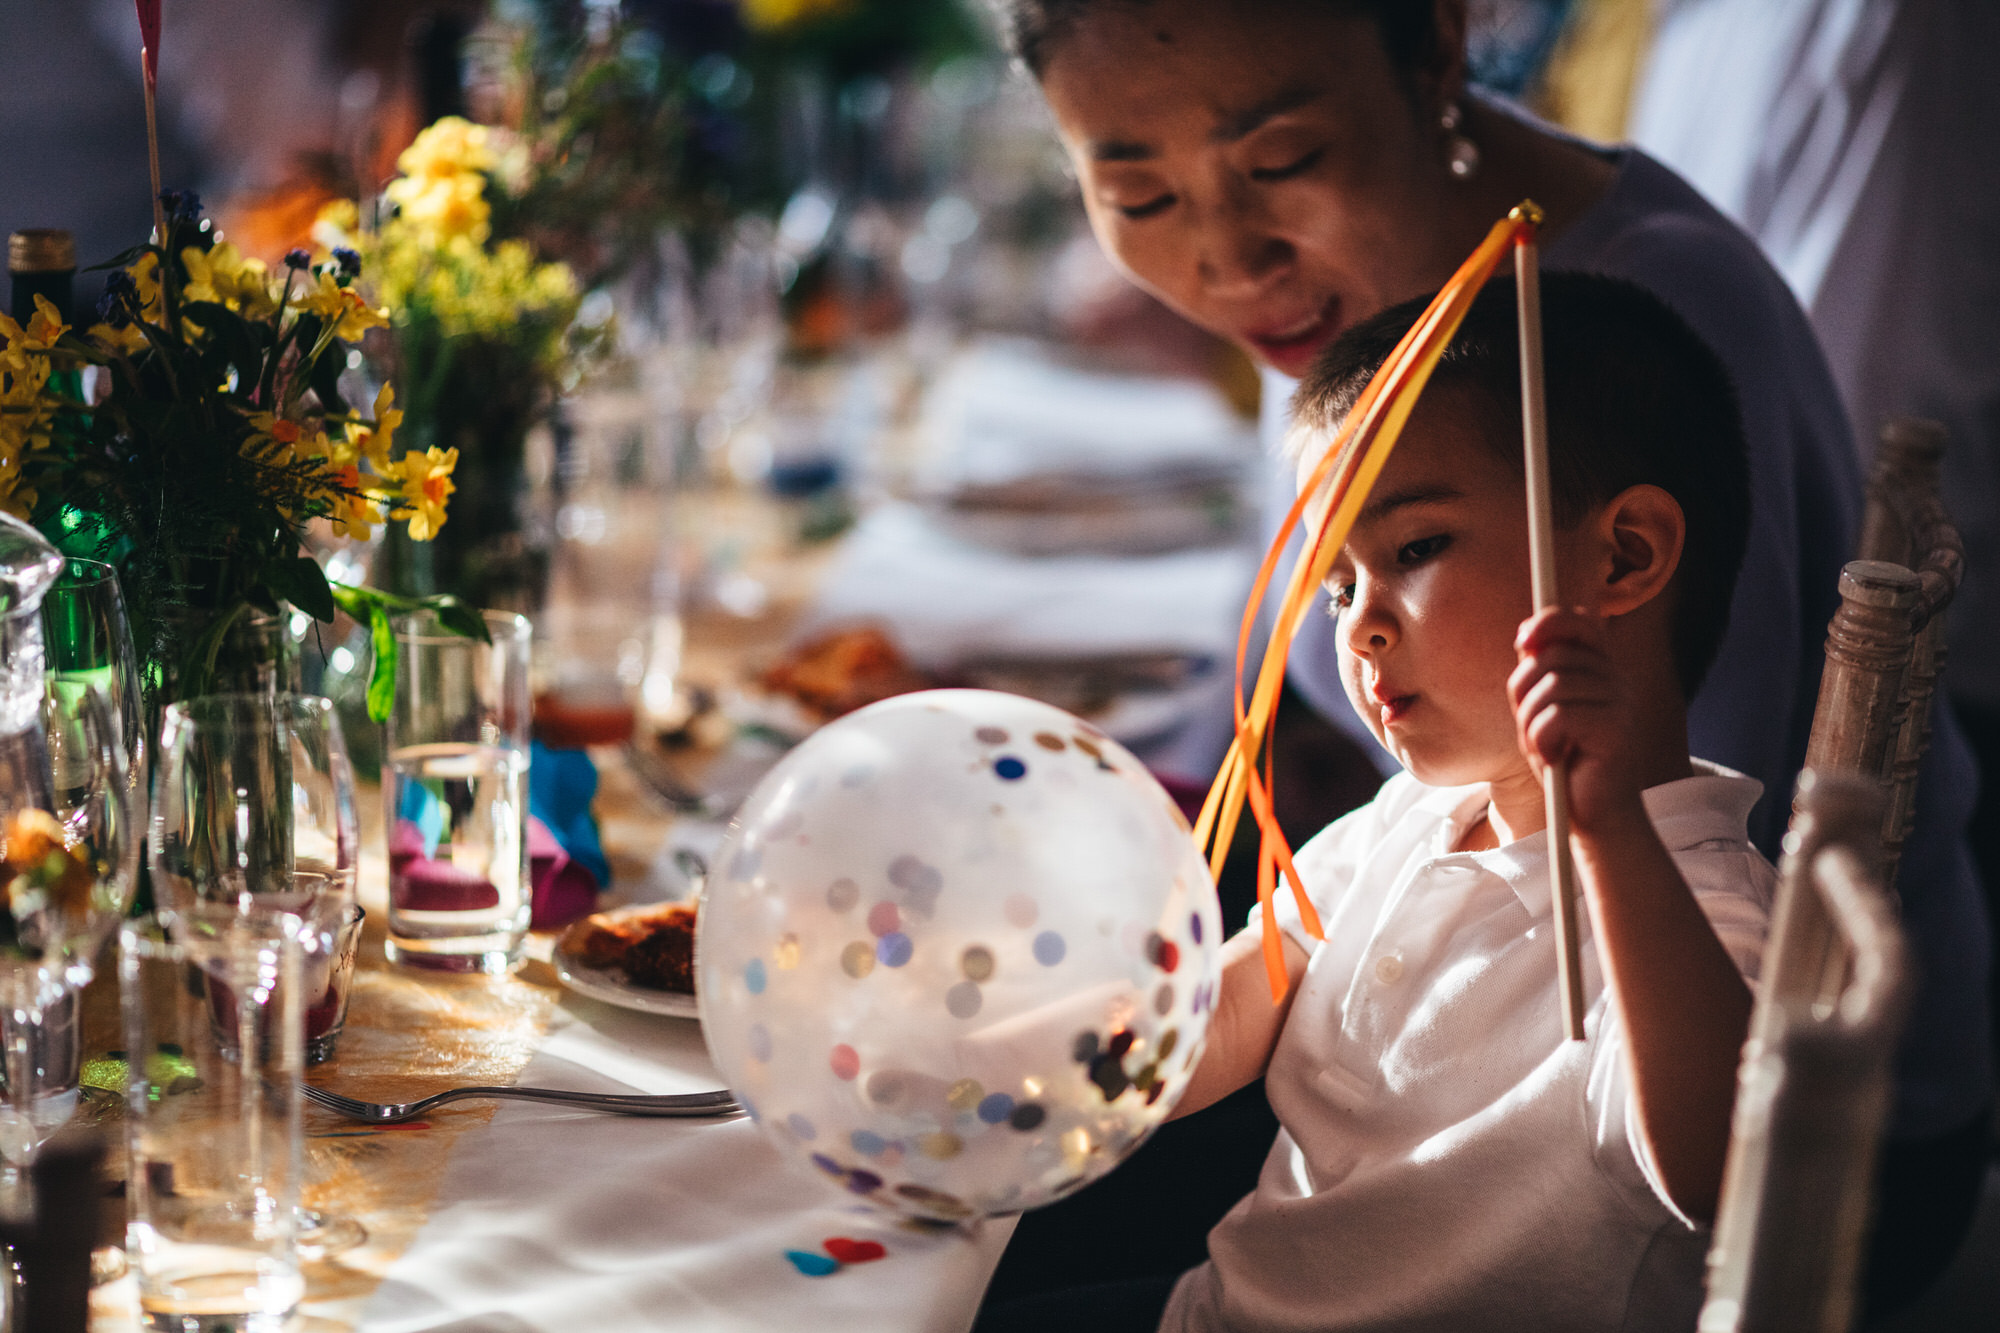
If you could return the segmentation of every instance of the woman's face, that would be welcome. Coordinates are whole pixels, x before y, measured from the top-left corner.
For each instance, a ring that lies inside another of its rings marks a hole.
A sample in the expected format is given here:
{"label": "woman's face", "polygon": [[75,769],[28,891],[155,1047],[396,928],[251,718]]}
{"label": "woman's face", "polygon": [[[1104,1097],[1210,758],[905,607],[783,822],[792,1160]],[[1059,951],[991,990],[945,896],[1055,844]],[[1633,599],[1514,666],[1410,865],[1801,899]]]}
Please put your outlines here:
{"label": "woman's face", "polygon": [[1439,286],[1478,238],[1459,235],[1439,114],[1446,98],[1434,79],[1404,77],[1393,67],[1371,20],[1327,14],[1320,6],[1249,0],[1107,0],[1078,20],[1051,47],[1041,78],[1099,241],[1128,275],[1194,322],[1230,339],[1278,370],[1297,376],[1338,332],[1388,306]]}

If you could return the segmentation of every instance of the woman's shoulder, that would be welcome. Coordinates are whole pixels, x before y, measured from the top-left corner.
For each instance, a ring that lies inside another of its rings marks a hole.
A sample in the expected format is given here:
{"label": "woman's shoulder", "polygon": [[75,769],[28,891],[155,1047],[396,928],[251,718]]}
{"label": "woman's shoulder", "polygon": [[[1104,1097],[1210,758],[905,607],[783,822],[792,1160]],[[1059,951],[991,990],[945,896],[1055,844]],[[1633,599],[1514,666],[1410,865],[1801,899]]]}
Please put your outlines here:
{"label": "woman's shoulder", "polygon": [[1546,263],[1551,268],[1590,271],[1625,278],[1650,289],[1696,324],[1711,322],[1702,316],[1717,316],[1741,330],[1803,338],[1812,347],[1809,324],[1789,289],[1750,237],[1673,171],[1636,148],[1617,149],[1618,169],[1607,194],[1550,245]]}

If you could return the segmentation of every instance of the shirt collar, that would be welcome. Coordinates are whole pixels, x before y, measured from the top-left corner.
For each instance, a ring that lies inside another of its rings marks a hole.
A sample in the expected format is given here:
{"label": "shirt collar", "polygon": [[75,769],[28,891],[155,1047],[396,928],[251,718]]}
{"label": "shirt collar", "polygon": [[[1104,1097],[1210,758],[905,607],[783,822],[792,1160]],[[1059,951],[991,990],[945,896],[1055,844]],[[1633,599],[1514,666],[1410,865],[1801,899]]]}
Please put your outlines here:
{"label": "shirt collar", "polygon": [[[1747,817],[1763,792],[1763,783],[1711,762],[1695,758],[1692,776],[1653,786],[1641,794],[1649,817],[1669,853],[1678,853],[1708,842],[1724,841],[1749,849]],[[1434,864],[1456,863],[1477,866],[1505,882],[1533,919],[1550,913],[1552,901],[1547,830],[1541,830],[1492,850],[1452,853],[1449,849],[1485,810],[1489,789],[1485,783],[1466,787],[1436,789],[1420,802],[1420,807],[1438,814],[1440,820],[1433,851]]]}

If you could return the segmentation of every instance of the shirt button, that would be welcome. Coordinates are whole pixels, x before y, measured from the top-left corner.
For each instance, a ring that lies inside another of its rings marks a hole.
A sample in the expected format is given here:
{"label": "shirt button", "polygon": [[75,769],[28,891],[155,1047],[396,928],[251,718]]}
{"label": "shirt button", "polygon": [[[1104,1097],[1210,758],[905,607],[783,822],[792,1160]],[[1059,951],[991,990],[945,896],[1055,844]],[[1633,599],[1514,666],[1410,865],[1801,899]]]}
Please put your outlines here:
{"label": "shirt button", "polygon": [[1379,958],[1375,966],[1375,972],[1378,979],[1382,984],[1389,985],[1396,983],[1404,974],[1404,963],[1397,954],[1385,954]]}

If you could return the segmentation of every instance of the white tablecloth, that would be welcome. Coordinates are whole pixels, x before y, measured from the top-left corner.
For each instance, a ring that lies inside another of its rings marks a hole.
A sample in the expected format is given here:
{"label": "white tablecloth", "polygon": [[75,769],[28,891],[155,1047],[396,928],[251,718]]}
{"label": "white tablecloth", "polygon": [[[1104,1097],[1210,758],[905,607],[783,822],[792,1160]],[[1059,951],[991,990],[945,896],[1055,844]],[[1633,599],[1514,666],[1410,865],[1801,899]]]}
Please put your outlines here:
{"label": "white tablecloth", "polygon": [[[429,1220],[369,1301],[360,1325],[368,1333],[638,1333],[642,1331],[811,1329],[813,1333],[965,1330],[1014,1224],[1010,1219],[947,1231],[916,1227],[842,1198],[777,1152],[750,1122],[623,1118],[526,1103],[504,1103],[487,1129],[467,1133],[457,1145]],[[519,1077],[522,1084],[608,1091],[687,1092],[718,1086],[696,1023],[629,1013],[569,995],[548,1040]],[[827,1238],[879,1241],[888,1256],[816,1279],[803,1275],[784,1257],[787,1250],[821,1252]]]}

